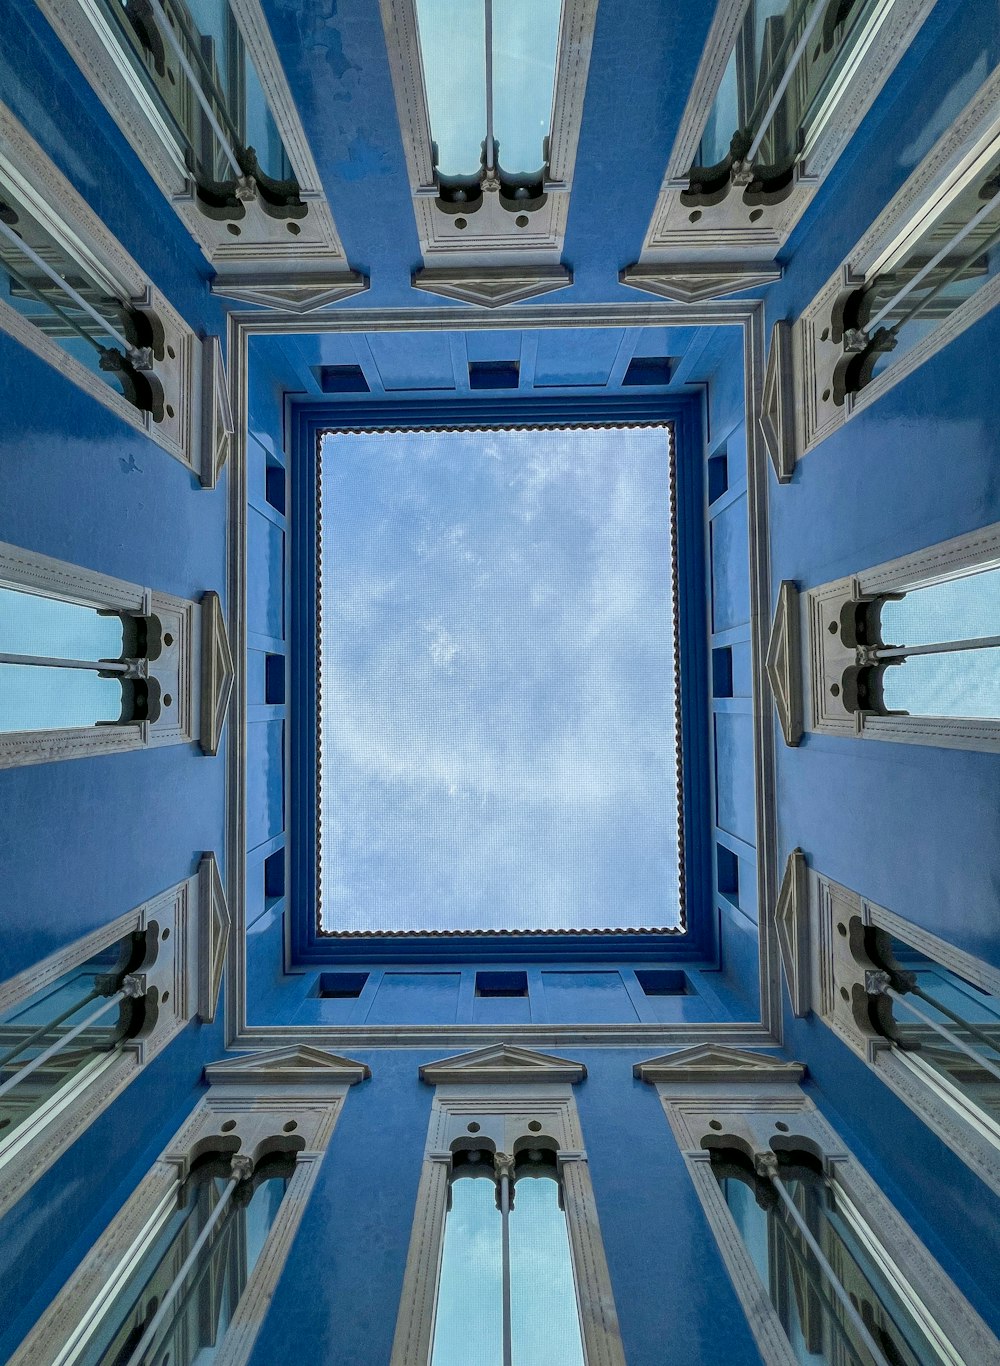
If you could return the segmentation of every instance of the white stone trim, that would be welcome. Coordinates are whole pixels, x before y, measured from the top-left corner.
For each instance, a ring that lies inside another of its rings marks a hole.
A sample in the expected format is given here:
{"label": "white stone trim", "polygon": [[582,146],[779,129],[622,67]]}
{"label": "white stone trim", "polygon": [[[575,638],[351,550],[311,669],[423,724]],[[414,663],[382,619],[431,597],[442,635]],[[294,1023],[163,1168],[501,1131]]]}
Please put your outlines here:
{"label": "white stone trim", "polygon": [[[533,1137],[529,1123],[541,1123],[541,1132],[558,1144],[558,1159],[576,1283],[581,1332],[587,1366],[625,1366],[613,1295],[571,1080],[538,1080],[543,1070],[556,1077],[559,1063],[572,1072],[581,1066],[541,1055],[528,1081],[482,1080],[480,1055],[471,1055],[467,1074],[475,1079],[465,1084],[437,1084],[433,1102],[390,1366],[427,1366],[431,1353],[452,1144],[469,1137],[467,1123],[479,1123],[478,1134],[498,1152],[513,1153],[518,1140]],[[462,1058],[448,1059],[449,1073],[461,1068]],[[432,1066],[420,1070],[426,1081],[433,1080]]]}
{"label": "white stone trim", "polygon": [[227,752],[227,896],[235,928],[230,940],[230,969],[226,1003],[226,1028],[231,1047],[263,1048],[304,1043],[347,1050],[384,1047],[480,1047],[504,1042],[542,1048],[581,1047],[633,1047],[654,1050],[706,1040],[745,1047],[774,1045],[782,1030],[779,946],[769,909],[775,905],[779,886],[775,794],[774,722],[770,690],[764,670],[771,603],[768,534],[769,468],[758,420],[764,368],[763,311],[758,301],[720,299],[692,305],[669,301],[622,304],[564,304],[455,311],[453,307],[371,309],[353,308],[333,316],[317,313],[308,326],[315,333],[444,332],[463,330],[701,326],[735,325],[742,328],[746,403],[752,638],[754,677],[755,812],[758,864],[761,1019],[697,1024],[425,1025],[404,1026],[284,1025],[248,1024],[246,981],[246,698],[243,677],[246,655],[246,566],[248,362],[252,336],[301,334],[303,323],[296,313],[231,313],[227,340],[235,428],[228,481],[229,511],[227,613],[236,671]]}
{"label": "white stone trim", "polygon": [[808,728],[813,731],[850,737],[996,752],[1000,752],[1000,719],[850,714],[830,690],[838,686],[844,669],[855,662],[855,651],[844,646],[838,634],[829,628],[839,622],[841,606],[851,599],[910,589],[955,578],[1000,562],[1000,523],[995,523],[810,590],[801,595],[804,632],[807,642],[809,714]]}
{"label": "white stone trim", "polygon": [[933,6],[934,0],[899,0],[880,9],[869,26],[869,32],[852,63],[848,78],[842,81],[816,139],[798,165],[793,192],[779,205],[763,206],[763,215],[752,223],[738,187],[734,187],[721,204],[704,208],[697,222],[689,221],[690,210],[680,203],[679,194],[687,185],[689,172],[747,8],[747,0],[720,0],[676,138],[642,249],[639,266],[712,260],[723,255],[733,261],[764,264],[773,260],[847,144]]}
{"label": "white stone trim", "polygon": [[[755,1081],[751,1070],[743,1080],[724,1083],[655,1082],[660,1100],[747,1318],[765,1366],[792,1366],[797,1361],[711,1170],[708,1145],[731,1137],[745,1152],[764,1155],[772,1151],[771,1140],[777,1136],[783,1148],[793,1147],[797,1138],[822,1157],[826,1173],[846,1200],[860,1235],[883,1275],[911,1308],[946,1359],[958,1366],[963,1363],[1000,1361],[1000,1343],[813,1104],[795,1082]],[[777,1131],[776,1124],[787,1125],[787,1132]]]}
{"label": "white stone trim", "polygon": [[[882,929],[992,995],[1000,996],[1000,971],[825,876],[809,868],[804,909],[809,950],[809,990],[812,1006],[825,1022],[943,1142],[995,1192],[1000,1195],[1000,1126],[918,1057],[894,1048],[868,1025],[862,1027],[852,1007],[855,992],[863,992],[865,968],[876,966],[866,955],[853,927],[871,925]],[[836,929],[842,923],[849,932],[845,936]]]}
{"label": "white stone trim", "polygon": [[844,352],[827,334],[834,302],[846,290],[860,285],[906,247],[923,225],[956,195],[969,171],[1000,146],[1000,71],[992,73],[948,130],[942,135],[795,324],[792,335],[792,363],[797,419],[793,453],[799,460],[857,413],[865,410],[1000,302],[1000,276],[988,281],[862,389],[839,406],[831,398],[833,373]]}
{"label": "white stone trim", "polygon": [[86,272],[107,283],[109,292],[155,314],[164,328],[165,342],[175,354],[155,363],[154,373],[163,386],[164,400],[174,411],[158,423],[127,401],[110,380],[96,375],[8,303],[0,300],[0,327],[133,427],[146,435],[193,472],[200,473],[202,456],[201,405],[202,373],[199,341],[165,296],[161,294],[7,107],[0,102],[0,172],[9,179],[34,216]]}
{"label": "white stone trim", "polygon": [[189,742],[196,732],[202,702],[196,685],[201,648],[199,636],[200,608],[194,602],[144,588],[0,541],[0,583],[98,608],[127,612],[155,613],[174,640],[153,664],[152,673],[172,700],[157,720],[82,728],[0,733],[0,769]]}
{"label": "white stone trim", "polygon": [[[243,1366],[248,1360],[300,1222],[352,1078],[332,1067],[322,1079],[294,1080],[269,1074],[267,1059],[262,1054],[259,1074],[244,1070],[241,1084],[212,1086],[174,1138],[11,1359],[10,1366],[32,1366],[42,1360],[54,1366],[70,1366],[111,1304],[124,1273],[134,1262],[165,1206],[185,1177],[196,1146],[213,1137],[237,1142],[239,1152],[255,1159],[274,1138],[285,1138],[285,1124],[294,1123],[293,1140],[302,1140],[293,1173],[261,1255],[248,1280],[239,1304],[216,1356],[217,1366]],[[223,1135],[221,1125],[231,1120],[235,1127]]]}
{"label": "white stone trim", "polygon": [[548,201],[530,214],[527,228],[517,228],[514,214],[500,207],[497,194],[485,193],[481,208],[467,216],[467,228],[456,230],[454,217],[437,208],[430,125],[414,0],[379,0],[422,257],[425,265],[448,262],[471,268],[495,266],[558,265],[563,245],[597,10],[597,0],[563,0],[556,64],[550,133],[549,177],[545,185]]}
{"label": "white stone trim", "polygon": [[224,224],[208,218],[199,209],[174,137],[121,49],[98,0],[39,0],[39,7],[121,131],[206,256],[221,274],[253,268],[264,279],[285,278],[326,268],[351,276],[314,160],[259,0],[228,0],[256,71],[304,200],[310,208],[306,217],[298,222],[299,234],[289,235],[283,222],[269,218],[254,201],[247,204],[240,238],[229,235]]}
{"label": "white stone trim", "polygon": [[[0,1214],[5,1213],[121,1093],[145,1065],[165,1048],[194,1014],[198,1005],[199,937],[199,879],[196,874],[0,984],[0,1012],[6,1013],[96,953],[133,931],[146,929],[153,921],[159,926],[156,961],[142,971],[148,987],[171,993],[167,1002],[160,1001],[156,1022],[150,1034],[131,1041],[122,1052],[96,1061],[61,1089],[0,1144]],[[165,941],[162,930],[170,931]]]}

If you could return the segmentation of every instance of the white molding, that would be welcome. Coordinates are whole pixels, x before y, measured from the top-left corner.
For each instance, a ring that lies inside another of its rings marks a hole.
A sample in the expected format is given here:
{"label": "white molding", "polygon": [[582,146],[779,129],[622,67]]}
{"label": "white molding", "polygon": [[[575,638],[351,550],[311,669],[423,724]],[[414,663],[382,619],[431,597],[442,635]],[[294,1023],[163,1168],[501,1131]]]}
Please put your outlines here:
{"label": "white molding", "polygon": [[[69,1366],[111,1305],[122,1277],[140,1254],[148,1234],[186,1176],[192,1156],[214,1138],[238,1145],[238,1152],[254,1158],[289,1131],[304,1145],[297,1154],[294,1170],[265,1243],[215,1357],[218,1366],[245,1366],[268,1308],[345,1099],[348,1083],[342,1078],[304,1079],[290,1088],[274,1087],[264,1064],[256,1076],[244,1073],[245,1087],[213,1085],[49,1307],[11,1359],[11,1366],[32,1366],[43,1361],[54,1366]],[[222,1124],[230,1125],[223,1137]]]}
{"label": "white molding", "polygon": [[855,598],[901,591],[957,577],[1000,561],[1000,523],[995,523],[810,590],[803,597],[808,642],[806,656],[809,662],[810,730],[850,737],[1000,753],[1000,719],[896,715],[850,714],[831,690],[839,687],[844,669],[855,662],[855,651],[842,644],[838,629],[842,605]]}
{"label": "white molding", "polygon": [[354,271],[327,272],[320,275],[301,273],[289,276],[278,276],[265,271],[258,270],[250,272],[229,272],[214,279],[210,290],[215,296],[301,315],[313,313],[363,292],[369,287],[368,278]]}
{"label": "white molding", "polygon": [[485,1083],[509,1086],[542,1082],[568,1082],[574,1085],[586,1077],[586,1065],[503,1043],[424,1065],[419,1068],[420,1079],[432,1085]]}
{"label": "white molding", "polygon": [[542,1058],[551,1075],[547,1084],[539,1084],[533,1067],[526,1078],[509,1082],[476,1076],[475,1065],[466,1070],[463,1084],[439,1084],[432,1104],[423,1166],[417,1197],[390,1366],[426,1366],[430,1360],[451,1157],[455,1145],[469,1142],[469,1122],[477,1124],[476,1135],[496,1152],[514,1154],[516,1147],[540,1132],[555,1143],[574,1270],[586,1366],[625,1366],[614,1298],[571,1080],[557,1080],[551,1064],[562,1060]]}
{"label": "white molding", "polygon": [[800,1017],[810,1012],[810,947],[809,924],[808,870],[804,854],[797,847],[789,854],[775,910],[775,919],[785,979],[793,1014]]}
{"label": "white molding", "polygon": [[202,384],[202,434],[200,478],[203,486],[210,489],[215,488],[229,455],[234,428],[234,423],[229,390],[229,382],[220,340],[217,335],[209,335],[202,340],[203,379]]}
{"label": "white molding", "polygon": [[157,721],[63,729],[0,733],[0,769],[190,742],[195,731],[198,702],[193,685],[201,645],[197,638],[198,606],[190,601],[163,594],[0,541],[0,583],[95,607],[133,613],[155,612],[174,641],[164,649],[151,670],[172,702],[164,705]]}
{"label": "white molding", "polygon": [[272,1049],[264,1052],[228,1057],[220,1062],[208,1065],[205,1070],[206,1079],[212,1087],[250,1086],[256,1089],[264,1085],[282,1086],[353,1085],[370,1077],[372,1072],[368,1066],[322,1050],[303,1045]]}
{"label": "white molding", "polygon": [[37,0],[42,11],[119,128],[203,252],[221,275],[251,267],[292,276],[320,268],[349,271],[321,181],[259,0],[228,0],[254,66],[309,213],[296,223],[299,232],[290,235],[283,221],[268,217],[253,199],[247,204],[238,239],[227,232],[227,224],[209,218],[198,208],[177,143],[103,14],[99,0]]}
{"label": "white molding", "polygon": [[[88,935],[64,947],[0,985],[0,1011],[6,1013],[125,935],[156,923],[159,929],[155,962],[141,970],[148,988],[157,988],[161,999],[152,1033],[129,1044],[123,1051],[98,1061],[73,1078],[23,1124],[11,1131],[0,1145],[0,1216],[10,1209],[127,1087],[141,1069],[173,1040],[194,1013],[199,962],[198,933],[194,921],[199,912],[197,878],[188,878]],[[162,1002],[164,991],[172,992],[172,1001]]]}
{"label": "white molding", "polygon": [[759,425],[778,482],[783,484],[791,481],[795,467],[795,421],[790,323],[780,320],[773,324],[766,365]]}
{"label": "white molding", "polygon": [[827,1176],[850,1207],[874,1261],[895,1292],[908,1302],[929,1334],[955,1362],[1000,1362],[1000,1343],[820,1113],[795,1083],[762,1079],[759,1084],[673,1086],[657,1082],[660,1099],[766,1366],[793,1366],[798,1359],[790,1347],[768,1295],[730,1213],[710,1165],[709,1146],[735,1146],[756,1159],[769,1157],[778,1123],[786,1127],[776,1133],[782,1149],[794,1148],[798,1139],[808,1149],[821,1155]]}
{"label": "white molding", "polygon": [[452,332],[460,320],[463,330],[693,326],[733,325],[742,328],[747,412],[748,502],[751,548],[751,606],[754,689],[755,800],[759,895],[762,914],[759,928],[761,1015],[759,1020],[689,1024],[368,1025],[263,1025],[248,1022],[246,974],[246,690],[242,681],[246,658],[247,376],[251,337],[300,334],[303,322],[295,314],[232,313],[229,317],[227,349],[231,370],[235,429],[228,481],[229,509],[227,615],[237,675],[228,740],[226,879],[234,930],[230,940],[229,988],[225,995],[227,1038],[231,1046],[256,1049],[299,1043],[345,1049],[396,1047],[456,1049],[507,1043],[539,1048],[580,1047],[662,1049],[707,1040],[739,1047],[774,1046],[782,1029],[780,959],[771,913],[779,888],[775,795],[774,723],[764,665],[770,609],[770,575],[767,536],[769,470],[758,424],[763,368],[763,322],[761,304],[752,300],[714,300],[692,305],[662,300],[621,304],[551,304],[495,310],[440,307],[377,309],[353,308],[334,315],[316,314],[310,321],[310,332]]}
{"label": "white molding", "polygon": [[840,294],[860,285],[917,234],[921,228],[955,194],[967,169],[980,161],[991,145],[1000,146],[1000,67],[991,74],[946,132],[941,136],[795,324],[792,345],[795,397],[798,426],[795,436],[795,454],[799,460],[858,413],[865,410],[1000,303],[1000,277],[991,278],[862,389],[839,406],[832,399],[833,373],[845,353],[830,337],[831,312]]}
{"label": "white molding", "polygon": [[694,303],[769,285],[781,279],[784,268],[771,262],[679,262],[673,264],[653,265],[634,265],[620,272],[620,284],[680,302]]}
{"label": "white molding", "polygon": [[881,9],[869,31],[869,40],[853,60],[850,79],[844,82],[816,140],[796,169],[794,187],[783,203],[765,206],[754,221],[738,187],[734,187],[719,205],[703,206],[694,222],[679,197],[684,188],[747,8],[747,0],[720,0],[677,134],[640,256],[640,266],[695,260],[711,261],[723,254],[729,259],[757,263],[775,258],[932,8],[935,0],[899,0]]}
{"label": "white molding", "polygon": [[799,595],[796,582],[784,579],[779,586],[768,646],[765,666],[785,744],[792,747],[799,745],[803,729],[802,704],[802,668],[799,625]]}
{"label": "white molding", "polygon": [[165,404],[171,409],[158,424],[119,393],[110,375],[106,380],[89,369],[6,301],[0,300],[0,328],[195,473],[201,468],[201,373],[197,338],[168,300],[154,286],[66,178],[4,104],[0,103],[0,173],[11,180],[22,202],[85,272],[106,283],[110,293],[156,315],[164,330],[164,357],[153,369],[163,387]]}
{"label": "white molding", "polygon": [[557,266],[562,252],[597,10],[597,0],[563,0],[549,137],[550,152],[545,204],[528,215],[528,226],[519,229],[514,214],[500,207],[497,194],[484,192],[482,206],[465,216],[466,228],[456,228],[456,215],[446,214],[437,205],[430,125],[414,0],[379,0],[421,252],[425,266],[448,259],[470,267],[534,264]]}
{"label": "white molding", "polygon": [[232,693],[235,675],[235,668],[219,594],[210,590],[201,597],[202,640],[201,647],[201,713],[200,746],[205,755],[215,756],[219,750]]}
{"label": "white molding", "polygon": [[425,292],[489,308],[497,308],[547,294],[570,286],[573,282],[572,272],[562,266],[539,267],[507,266],[495,268],[473,267],[453,269],[438,267],[416,271],[411,278],[412,287]]}
{"label": "white molding", "polygon": [[231,922],[218,862],[214,852],[208,851],[202,854],[198,868],[199,934],[198,1016],[207,1023],[214,1021],[223,979]]}
{"label": "white molding", "polygon": [[745,1084],[756,1086],[800,1081],[805,1071],[803,1064],[788,1061],[775,1054],[770,1055],[711,1044],[700,1044],[633,1065],[633,1075],[646,1082],[687,1088],[692,1085],[719,1084],[737,1088]]}

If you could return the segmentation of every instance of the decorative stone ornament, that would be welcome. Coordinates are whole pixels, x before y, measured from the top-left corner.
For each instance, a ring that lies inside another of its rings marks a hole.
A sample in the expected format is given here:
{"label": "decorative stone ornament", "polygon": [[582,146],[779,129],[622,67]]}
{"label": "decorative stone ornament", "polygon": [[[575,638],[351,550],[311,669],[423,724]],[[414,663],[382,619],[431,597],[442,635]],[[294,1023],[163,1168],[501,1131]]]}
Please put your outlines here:
{"label": "decorative stone ornament", "polygon": [[713,1044],[701,1044],[635,1064],[632,1071],[635,1077],[650,1083],[668,1083],[680,1086],[711,1084],[716,1083],[738,1087],[747,1082],[765,1085],[800,1082],[805,1072],[803,1064],[786,1060],[775,1054],[771,1055]]}
{"label": "decorative stone ornament", "polygon": [[779,587],[766,658],[765,666],[784,740],[787,746],[798,746],[803,732],[803,720],[798,587],[793,580],[783,580]]}
{"label": "decorative stone ornament", "polygon": [[773,325],[767,357],[762,394],[759,423],[767,451],[779,483],[789,483],[794,473],[796,461],[796,442],[792,363],[791,356],[791,325],[786,321],[778,321]]}
{"label": "decorative stone ornament", "polygon": [[801,849],[796,848],[789,854],[775,909],[775,921],[782,964],[793,1012],[797,1016],[804,1016],[810,1012],[810,962],[808,888],[808,867]]}
{"label": "decorative stone ornament", "polygon": [[510,266],[493,268],[425,269],[412,274],[412,286],[416,289],[488,308],[495,308],[547,294],[570,286],[573,282],[572,273],[563,266],[526,268]]}
{"label": "decorative stone ornament", "polygon": [[619,278],[622,284],[678,302],[690,303],[719,298],[773,283],[782,277],[781,265],[732,262],[706,263],[696,262],[665,265],[634,265],[621,272]]}
{"label": "decorative stone ornament", "polygon": [[306,1045],[296,1045],[230,1057],[205,1067],[206,1079],[212,1087],[271,1087],[333,1084],[352,1085],[370,1078],[371,1070],[367,1065]]}
{"label": "decorative stone ornament", "polygon": [[199,925],[199,957],[198,1012],[201,1019],[208,1024],[214,1021],[221,989],[231,926],[230,915],[217,859],[214,852],[204,852],[201,858],[198,871]]}
{"label": "decorative stone ornament", "polygon": [[419,1068],[421,1079],[431,1085],[491,1083],[509,1085],[537,1082],[568,1082],[574,1085],[586,1077],[586,1068],[583,1064],[516,1046],[501,1044],[448,1058]]}
{"label": "decorative stone ornament", "polygon": [[219,594],[210,590],[201,598],[202,629],[201,687],[202,691],[200,738],[201,749],[208,757],[218,754],[235,677],[234,663]]}

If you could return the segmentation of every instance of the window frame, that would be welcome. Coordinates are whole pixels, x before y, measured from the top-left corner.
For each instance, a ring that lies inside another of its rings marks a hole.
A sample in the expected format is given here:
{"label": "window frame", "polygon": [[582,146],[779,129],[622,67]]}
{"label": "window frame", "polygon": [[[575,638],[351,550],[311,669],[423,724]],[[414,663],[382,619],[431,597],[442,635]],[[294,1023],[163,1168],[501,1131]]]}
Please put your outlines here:
{"label": "window frame", "polygon": [[431,1355],[453,1147],[456,1140],[469,1139],[467,1123],[474,1120],[481,1125],[482,1138],[497,1142],[497,1153],[513,1153],[516,1140],[535,1137],[527,1124],[537,1118],[544,1133],[559,1144],[557,1156],[577,1297],[581,1334],[587,1366],[625,1366],[616,1311],[573,1089],[587,1074],[581,1063],[500,1044],[420,1067],[421,1080],[435,1088],[413,1220],[390,1366],[427,1366]]}
{"label": "window frame", "polygon": [[[239,1155],[252,1160],[288,1141],[283,1126],[294,1120],[294,1138],[300,1141],[293,1172],[262,1251],[250,1275],[216,1357],[217,1366],[243,1366],[248,1361],[350,1087],[371,1076],[368,1066],[309,1047],[292,1047],[226,1058],[205,1068],[209,1090],[15,1352],[8,1366],[26,1366],[44,1360],[56,1366],[70,1366],[89,1333],[114,1301],[120,1277],[132,1266],[161,1211],[187,1176],[192,1162],[213,1140],[235,1145]],[[231,1120],[234,1127],[223,1135],[221,1125]]]}
{"label": "window frame", "polygon": [[861,960],[843,937],[835,933],[835,925],[857,918],[863,925],[883,930],[941,966],[996,997],[1000,997],[1000,970],[964,951],[857,892],[838,883],[808,865],[798,849],[790,857],[777,912],[779,922],[791,930],[784,943],[797,942],[801,951],[797,961],[782,949],[783,965],[795,1014],[805,1015],[813,1011],[989,1188],[1000,1196],[1000,1125],[981,1123],[979,1108],[925,1064],[872,1031],[863,1031],[840,993],[842,986],[851,997],[854,987],[865,988],[865,970],[879,965]]}
{"label": "window frame", "polygon": [[164,341],[176,354],[156,362],[154,371],[176,413],[158,424],[128,401],[113,384],[101,379],[5,300],[0,299],[0,328],[138,431],[142,432],[199,478],[203,487],[214,488],[228,455],[233,426],[228,404],[228,385],[219,337],[200,339],[153,284],[4,103],[0,102],[0,169],[23,193],[33,214],[71,256],[79,260],[84,271],[113,281],[121,299],[155,315],[164,330]]}
{"label": "window frame", "polygon": [[821,1158],[825,1172],[857,1211],[862,1211],[871,1254],[891,1285],[924,1308],[924,1318],[955,1354],[955,1361],[992,1361],[1000,1354],[1000,1343],[801,1088],[804,1066],[773,1055],[701,1045],[634,1065],[635,1075],[654,1085],[765,1366],[797,1366],[798,1360],[782,1328],[767,1289],[759,1277],[712,1169],[707,1141],[731,1136],[753,1160],[770,1158],[776,1123],[788,1124],[788,1133],[778,1133],[784,1148],[794,1147],[794,1139]]}
{"label": "window frame", "polygon": [[[155,1025],[148,1035],[127,1041],[121,1051],[73,1076],[0,1146],[0,1215],[10,1209],[156,1056],[172,1041],[195,1015],[212,1020],[221,984],[230,920],[214,853],[203,853],[197,873],[0,984],[0,1011],[5,1013],[131,932],[145,930],[154,920],[161,928],[156,961],[142,973],[147,986],[170,991],[170,1001],[160,1004]],[[163,940],[162,929],[170,930],[169,939]]]}
{"label": "window frame", "polygon": [[[794,674],[806,672],[801,684],[808,699],[805,728],[817,733],[1000,753],[1000,718],[931,717],[848,712],[839,700],[830,696],[831,679],[838,683],[844,668],[855,662],[855,656],[828,627],[839,619],[841,605],[851,600],[914,589],[1000,565],[1000,523],[996,523],[803,592],[784,590],[784,618],[800,616],[800,638],[806,642],[806,654],[797,671],[793,657],[787,662],[792,686],[784,700],[779,696],[779,711],[796,692]],[[772,643],[778,648],[779,618],[776,614]]]}

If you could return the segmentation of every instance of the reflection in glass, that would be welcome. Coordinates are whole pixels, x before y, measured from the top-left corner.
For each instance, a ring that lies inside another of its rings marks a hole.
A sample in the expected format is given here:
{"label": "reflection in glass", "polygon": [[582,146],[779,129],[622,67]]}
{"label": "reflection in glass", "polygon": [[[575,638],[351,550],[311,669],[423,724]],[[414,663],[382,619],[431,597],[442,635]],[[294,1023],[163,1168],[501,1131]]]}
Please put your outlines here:
{"label": "reflection in glass", "polygon": [[[122,713],[123,687],[113,664],[121,659],[123,648],[123,622],[118,614],[102,615],[92,607],[0,586],[0,732],[79,728],[118,721]],[[48,664],[47,660],[68,661],[64,666]]]}
{"label": "reflection in glass", "polygon": [[16,1130],[72,1080],[121,1049],[124,1042],[144,1024],[143,1004],[131,999],[110,1003],[121,987],[124,976],[141,965],[147,957],[146,933],[130,934],[58,978],[0,1017],[0,1149]]}
{"label": "reflection in glass", "polygon": [[[508,1359],[512,1366],[585,1366],[568,1229],[561,1203],[561,1190],[553,1153],[532,1150],[518,1157],[515,1180],[494,1174],[492,1153],[474,1153],[472,1163],[461,1153],[452,1177],[439,1280],[431,1366],[501,1366]],[[504,1238],[505,1216],[509,1235]]]}
{"label": "reflection in glass", "polygon": [[795,163],[809,154],[843,92],[844,87],[891,8],[891,0],[851,0],[835,5],[826,0],[751,0],[707,121],[683,202],[716,203],[728,193],[733,162],[745,162],[754,173],[745,195],[747,202],[771,202],[784,197],[791,186]]}
{"label": "reflection in glass", "polygon": [[[250,1180],[234,1180],[227,1155],[211,1155],[198,1161],[188,1178],[161,1208],[158,1225],[76,1360],[82,1366],[209,1366],[217,1360],[226,1332],[276,1216],[294,1164],[294,1157],[274,1155],[260,1162]],[[200,1237],[207,1232],[207,1238],[186,1274],[181,1274]]]}
{"label": "reflection in glass", "polygon": [[[872,1254],[870,1232],[837,1183],[822,1177],[810,1158],[801,1166],[781,1154],[776,1181],[756,1177],[748,1159],[733,1150],[711,1152],[713,1169],[742,1240],[765,1287],[796,1358],[802,1366],[873,1366],[928,1366],[943,1359]],[[801,1228],[805,1225],[832,1272],[832,1283]],[[799,1217],[793,1218],[775,1187],[780,1180]]]}
{"label": "reflection in glass", "polygon": [[880,931],[876,932],[874,957],[888,969],[894,991],[891,1027],[892,1037],[916,1067],[926,1067],[945,1083],[944,1090],[971,1104],[987,1120],[986,1129],[1000,1143],[1000,998],[937,963],[906,943]]}

